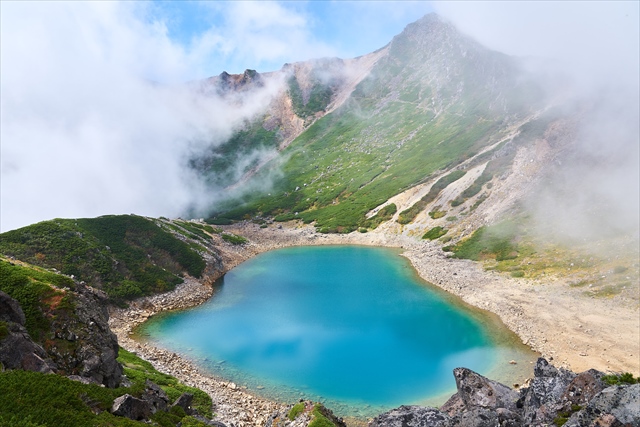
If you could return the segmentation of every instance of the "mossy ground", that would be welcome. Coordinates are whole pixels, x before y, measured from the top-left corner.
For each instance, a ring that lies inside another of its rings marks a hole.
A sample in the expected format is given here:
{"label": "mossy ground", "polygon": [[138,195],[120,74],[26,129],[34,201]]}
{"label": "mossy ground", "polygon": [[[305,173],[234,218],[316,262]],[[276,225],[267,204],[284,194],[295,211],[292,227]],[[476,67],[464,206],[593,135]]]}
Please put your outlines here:
{"label": "mossy ground", "polygon": [[[194,393],[193,407],[205,416],[211,417],[211,400],[207,394],[199,390],[180,384],[175,378],[158,372],[147,362],[121,349],[118,360],[126,366],[125,373],[132,383],[131,387],[107,388],[91,384],[87,385],[61,376],[27,371],[14,370],[0,373],[0,425],[4,426],[55,427],[59,426],[72,427],[100,426],[125,427],[143,426],[148,424],[114,416],[109,411],[115,398],[127,393],[139,397],[144,390],[146,380],[149,379],[162,387],[172,401],[184,392]],[[153,418],[157,426],[174,426],[183,419],[183,425],[202,427],[203,424],[179,411],[174,411],[164,414],[157,413]]]}

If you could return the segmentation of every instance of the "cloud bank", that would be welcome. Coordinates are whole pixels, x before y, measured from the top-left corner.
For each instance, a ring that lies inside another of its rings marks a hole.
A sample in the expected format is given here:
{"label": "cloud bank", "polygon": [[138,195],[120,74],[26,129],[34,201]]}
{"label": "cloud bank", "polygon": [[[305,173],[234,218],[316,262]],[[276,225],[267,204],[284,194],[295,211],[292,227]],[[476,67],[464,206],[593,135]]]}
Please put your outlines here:
{"label": "cloud bank", "polygon": [[539,230],[547,236],[583,242],[613,235],[626,235],[637,239],[640,226],[640,25],[640,2],[434,2],[435,10],[450,20],[462,31],[490,48],[523,58],[533,71],[544,77],[543,84],[562,94],[565,101],[563,111],[578,120],[573,143],[549,165],[549,174],[526,203],[529,211],[533,213]]}
{"label": "cloud bank", "polygon": [[[195,211],[208,205],[219,196],[203,186],[186,166],[189,155],[208,145],[223,142],[245,119],[249,119],[267,105],[277,88],[275,82],[233,106],[214,96],[198,96],[184,83],[198,73],[205,73],[207,54],[216,53],[199,45],[186,48],[169,39],[165,23],[154,19],[150,10],[139,3],[90,2],[60,3],[3,2],[1,28],[1,179],[0,232],[56,217],[87,217],[119,213],[176,216],[188,209]],[[279,23],[277,13],[267,18]]]}

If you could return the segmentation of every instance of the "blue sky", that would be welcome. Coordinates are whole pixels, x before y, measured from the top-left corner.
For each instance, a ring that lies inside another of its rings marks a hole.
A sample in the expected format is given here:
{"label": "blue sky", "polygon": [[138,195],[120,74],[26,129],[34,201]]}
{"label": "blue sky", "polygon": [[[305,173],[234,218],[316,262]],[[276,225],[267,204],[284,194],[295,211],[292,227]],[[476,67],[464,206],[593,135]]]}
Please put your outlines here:
{"label": "blue sky", "polygon": [[[385,45],[408,24],[433,11],[431,3],[422,1],[389,2],[339,1],[239,2],[206,2],[192,1],[178,2],[154,1],[146,12],[148,22],[160,21],[164,23],[169,38],[188,49],[192,49],[208,37],[212,39],[219,35],[226,37],[226,43],[221,42],[211,49],[207,67],[215,74],[223,70],[232,73],[239,73],[250,67],[262,72],[280,69],[285,62],[293,62],[323,56],[353,57],[371,52]],[[271,45],[262,47],[260,52],[255,52],[246,44],[271,41]]]}

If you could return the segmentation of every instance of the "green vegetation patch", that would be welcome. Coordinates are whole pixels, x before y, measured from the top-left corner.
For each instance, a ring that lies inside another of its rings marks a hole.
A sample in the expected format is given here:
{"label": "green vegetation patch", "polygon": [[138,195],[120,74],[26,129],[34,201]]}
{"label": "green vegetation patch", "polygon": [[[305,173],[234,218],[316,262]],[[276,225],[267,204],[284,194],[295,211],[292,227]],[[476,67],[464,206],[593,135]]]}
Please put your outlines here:
{"label": "green vegetation patch", "polygon": [[181,277],[185,272],[195,277],[200,277],[206,265],[202,257],[187,244],[151,220],[136,215],[120,215],[86,219],[59,219],[38,223],[30,226],[0,234],[0,252],[37,266],[56,269],[65,274],[73,276],[105,291],[114,302],[125,301],[141,296],[170,290],[183,281]]}
{"label": "green vegetation patch", "polygon": [[428,213],[431,218],[434,219],[438,219],[442,218],[446,215],[446,211],[434,210],[435,211],[431,211]]}
{"label": "green vegetation patch", "polygon": [[324,111],[331,101],[332,91],[331,86],[316,79],[309,92],[307,101],[305,102],[302,91],[296,77],[292,76],[288,81],[289,93],[292,100],[293,109],[296,115],[302,118],[305,118],[313,115],[318,112]]}
{"label": "green vegetation patch", "polygon": [[458,170],[450,173],[435,182],[428,193],[412,206],[408,209],[400,213],[398,220],[398,223],[403,224],[407,224],[413,221],[420,212],[425,209],[427,205],[437,198],[441,191],[447,187],[447,186],[463,177],[466,173],[466,171]]}
{"label": "green vegetation patch", "polygon": [[[234,184],[246,174],[258,166],[265,152],[272,152],[276,150],[281,139],[276,129],[267,130],[261,120],[251,121],[247,121],[234,133],[230,139],[221,144],[213,144],[207,149],[189,160],[189,167],[195,171],[211,189],[219,189]],[[216,225],[225,225],[220,222]]]}
{"label": "green vegetation patch", "polygon": [[234,245],[242,245],[248,243],[248,240],[244,237],[229,233],[222,233],[221,236],[223,240]]}
{"label": "green vegetation patch", "polygon": [[634,378],[633,374],[628,372],[623,373],[605,375],[602,379],[605,383],[611,386],[614,385],[630,385],[640,383],[640,377]]}
{"label": "green vegetation patch", "polygon": [[51,286],[51,284],[62,285],[67,284],[70,289],[75,284],[70,278],[53,273],[42,271],[0,260],[0,289],[18,301],[25,315],[27,330],[34,340],[41,343],[50,332],[50,323],[49,318],[57,312],[68,311],[73,308],[72,303],[66,296],[64,291]]}
{"label": "green vegetation patch", "polygon": [[391,203],[378,211],[377,214],[366,221],[364,221],[363,225],[364,233],[369,229],[374,229],[383,222],[389,221],[397,211],[397,207],[395,204]]}
{"label": "green vegetation patch", "polygon": [[323,412],[324,408],[321,404],[316,404],[312,410],[312,414],[313,418],[307,427],[335,427],[335,425]]}
{"label": "green vegetation patch", "polygon": [[427,231],[422,237],[422,239],[434,240],[439,238],[445,235],[445,234],[449,231],[440,226],[436,226]]}
{"label": "green vegetation patch", "polygon": [[511,221],[507,221],[491,226],[483,226],[478,229],[467,239],[462,241],[449,249],[454,253],[454,257],[474,260],[493,259],[500,261],[517,258],[518,254],[518,247],[516,240],[519,234],[517,225]]}
{"label": "green vegetation patch", "polygon": [[[118,360],[126,366],[125,373],[132,383],[131,387],[107,388],[92,384],[84,384],[58,375],[44,374],[28,371],[14,370],[0,373],[0,425],[15,426],[78,427],[95,426],[130,427],[143,426],[148,424],[109,414],[115,398],[127,393],[140,398],[148,379],[161,386],[172,402],[184,392],[194,393],[194,399],[192,407],[205,417],[211,418],[211,398],[201,390],[180,384],[175,378],[158,372],[147,362],[121,348]],[[157,413],[152,417],[159,426],[174,426],[182,420],[183,426],[199,427],[204,425],[191,417],[186,417],[182,408],[166,413]]]}
{"label": "green vegetation patch", "polygon": [[299,415],[303,412],[304,412],[305,407],[305,403],[304,402],[300,402],[296,404],[290,409],[290,410],[287,415],[288,419],[292,421]]}

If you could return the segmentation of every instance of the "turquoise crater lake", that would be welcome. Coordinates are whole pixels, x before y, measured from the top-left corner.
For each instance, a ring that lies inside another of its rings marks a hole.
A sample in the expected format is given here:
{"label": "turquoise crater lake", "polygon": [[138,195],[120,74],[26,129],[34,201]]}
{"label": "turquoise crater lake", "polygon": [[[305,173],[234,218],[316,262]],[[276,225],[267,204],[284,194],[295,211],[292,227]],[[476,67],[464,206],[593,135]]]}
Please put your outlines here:
{"label": "turquoise crater lake", "polygon": [[[323,401],[342,416],[364,416],[403,404],[419,403],[454,391],[453,368],[463,366],[487,375],[501,368],[514,371],[501,374],[504,379],[528,366],[535,355],[514,340],[510,343],[506,331],[494,332],[496,320],[453,301],[451,297],[425,283],[397,250],[355,246],[290,247],[264,253],[231,270],[217,283],[214,296],[206,303],[193,309],[156,316],[142,326],[138,334],[160,346],[185,355],[210,372],[277,400],[293,402],[302,397]],[[508,363],[512,358],[522,364],[519,370]]]}

